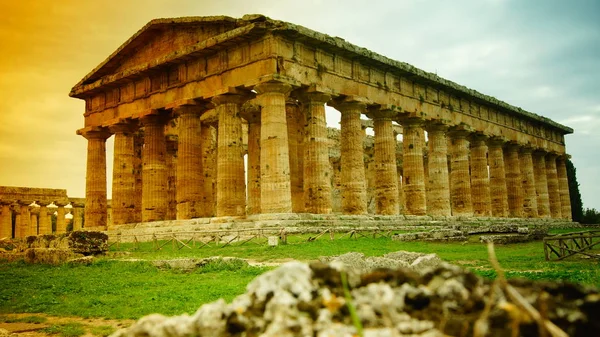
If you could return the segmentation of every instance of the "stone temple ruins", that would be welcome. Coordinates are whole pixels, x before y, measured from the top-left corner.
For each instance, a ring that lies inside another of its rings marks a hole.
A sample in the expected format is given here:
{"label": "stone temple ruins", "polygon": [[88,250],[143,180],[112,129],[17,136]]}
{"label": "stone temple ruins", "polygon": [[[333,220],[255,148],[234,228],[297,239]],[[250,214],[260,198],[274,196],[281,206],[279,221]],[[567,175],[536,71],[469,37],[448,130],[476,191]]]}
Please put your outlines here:
{"label": "stone temple ruins", "polygon": [[[355,217],[365,216],[371,212],[383,219],[407,219],[413,216],[427,216],[432,219],[495,218],[571,219],[564,135],[574,132],[571,128],[403,63],[395,61],[349,43],[294,24],[273,20],[261,15],[247,15],[240,19],[222,16],[153,19],[73,87],[69,96],[85,100],[84,126],[76,132],[87,139],[85,228],[108,230],[107,199],[106,140],[114,135],[114,163],[112,189],[112,226],[132,223],[201,218],[224,219],[292,219],[303,215]],[[332,160],[325,110],[326,104],[341,113],[341,126],[338,133],[339,161]],[[373,153],[367,166],[365,147],[366,128],[373,128]]]}

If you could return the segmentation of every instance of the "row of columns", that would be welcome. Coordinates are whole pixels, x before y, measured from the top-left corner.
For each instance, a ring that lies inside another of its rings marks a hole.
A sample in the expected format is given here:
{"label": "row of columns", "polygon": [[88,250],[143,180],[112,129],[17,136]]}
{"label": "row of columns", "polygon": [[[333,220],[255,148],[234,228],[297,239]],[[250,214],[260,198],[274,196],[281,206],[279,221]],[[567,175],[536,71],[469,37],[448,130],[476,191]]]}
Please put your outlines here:
{"label": "row of columns", "polygon": [[[445,125],[416,118],[401,118],[391,108],[369,105],[364,100],[354,97],[334,98],[325,93],[308,90],[289,96],[293,86],[280,82],[267,82],[254,87],[254,92],[233,92],[214,97],[210,101],[192,102],[173,108],[170,117],[179,117],[179,132],[176,161],[170,164],[165,134],[166,114],[160,111],[141,117],[137,122],[128,121],[82,133],[88,140],[88,159],[85,215],[90,227],[106,227],[106,192],[105,141],[111,134],[115,135],[113,183],[113,220],[115,224],[169,219],[169,199],[175,199],[177,219],[214,216],[241,216],[252,214],[301,212],[323,214],[332,213],[331,179],[325,105],[329,104],[341,112],[341,165],[342,211],[346,214],[367,214],[367,202],[363,144],[360,116],[366,114],[375,121],[375,196],[377,214],[397,215],[403,201],[406,214],[448,216],[541,217],[571,218],[564,158],[475,134],[465,127],[448,129]],[[398,181],[393,120],[403,126],[403,181]],[[201,123],[201,115],[213,106],[217,117],[215,151],[210,130]],[[248,169],[245,173],[242,118],[248,122]],[[169,198],[169,164],[175,167],[176,192],[174,197]],[[143,126],[143,146],[136,144],[136,131]],[[425,131],[428,135],[428,157],[424,161]],[[215,153],[214,162],[207,161],[208,153]],[[137,154],[141,149],[141,163]]]}
{"label": "row of columns", "polygon": [[[23,201],[18,203],[0,203],[0,238],[22,238],[33,235],[53,234],[52,227],[51,216],[56,211],[56,234],[66,233],[67,229],[67,211],[71,212],[73,224],[73,230],[78,230],[82,229],[83,223],[83,204],[72,204],[72,208],[66,209],[64,204],[54,202],[56,207],[48,207],[50,202],[46,203],[36,202],[37,206],[32,206],[32,202]],[[13,213],[14,215],[14,227],[13,224]]]}

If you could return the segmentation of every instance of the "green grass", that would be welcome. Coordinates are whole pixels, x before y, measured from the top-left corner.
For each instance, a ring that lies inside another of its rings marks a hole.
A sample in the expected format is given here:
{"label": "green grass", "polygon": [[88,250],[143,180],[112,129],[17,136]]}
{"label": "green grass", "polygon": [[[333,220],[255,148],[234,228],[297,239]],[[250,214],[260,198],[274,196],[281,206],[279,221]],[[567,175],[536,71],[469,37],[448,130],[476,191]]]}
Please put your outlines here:
{"label": "green grass", "polygon": [[44,323],[48,320],[47,319],[46,317],[31,315],[33,316],[28,316],[17,318],[16,317],[0,316],[0,322],[7,323],[26,323],[39,324]]}
{"label": "green grass", "polygon": [[80,323],[66,323],[62,324],[52,325],[46,328],[41,329],[40,331],[50,335],[58,335],[64,337],[78,337],[84,335],[86,332],[85,326]]}
{"label": "green grass", "polygon": [[[202,304],[221,298],[230,301],[236,296],[244,292],[247,283],[268,268],[247,266],[235,261],[230,262],[216,261],[192,272],[184,272],[174,269],[158,269],[148,262],[140,261],[135,262],[100,259],[88,266],[76,265],[49,266],[39,265],[27,265],[21,262],[0,264],[0,277],[3,285],[0,289],[0,315],[6,313],[46,313],[50,315],[115,318],[137,318],[154,312],[170,315],[195,312]],[[332,242],[327,234],[316,241],[306,242],[307,237],[289,237],[289,244],[271,247],[249,243],[242,245],[173,250],[170,243],[158,252],[154,250],[151,243],[141,243],[139,248],[124,258],[165,259],[186,257],[231,256],[264,261],[290,258],[307,261],[315,260],[321,256],[337,255],[352,251],[361,252],[368,256],[380,256],[386,253],[401,250],[438,254],[444,260],[464,266],[483,276],[493,278],[495,273],[488,260],[486,246],[477,242],[461,243],[398,242],[385,238],[337,238]],[[543,246],[541,242],[496,246],[496,254],[508,277],[524,277],[537,280],[565,280],[600,286],[600,263],[596,260],[570,258],[564,261],[548,262],[544,260]],[[122,244],[120,249],[132,249],[133,245]]]}
{"label": "green grass", "polygon": [[113,327],[108,325],[104,325],[102,326],[94,326],[89,328],[89,330],[94,336],[105,337],[110,335],[117,330]]}

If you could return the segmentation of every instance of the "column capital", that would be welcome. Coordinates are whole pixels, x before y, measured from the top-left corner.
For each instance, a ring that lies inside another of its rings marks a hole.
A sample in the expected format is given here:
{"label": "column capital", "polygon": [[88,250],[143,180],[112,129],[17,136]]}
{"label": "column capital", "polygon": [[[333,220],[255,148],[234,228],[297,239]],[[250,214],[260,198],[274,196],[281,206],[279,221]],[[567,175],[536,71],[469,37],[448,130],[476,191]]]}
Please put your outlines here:
{"label": "column capital", "polygon": [[370,118],[374,120],[393,120],[397,117],[398,113],[398,112],[394,110],[387,106],[375,105],[377,106],[372,106],[368,108],[366,115]]}
{"label": "column capital", "polygon": [[260,123],[261,115],[261,106],[253,99],[242,104],[240,109],[240,113],[241,117],[247,120],[249,124],[256,123]]}
{"label": "column capital", "polygon": [[34,201],[32,200],[18,200],[17,203],[21,206],[27,206],[31,205]]}
{"label": "column capital", "polygon": [[161,124],[165,124],[169,118],[166,116],[162,114],[157,113],[155,114],[148,114],[140,117],[140,121],[142,125],[143,126],[156,125]]}
{"label": "column capital", "polygon": [[417,117],[411,117],[408,115],[399,115],[396,120],[403,128],[416,127],[423,127],[425,123],[425,120],[421,118]]}
{"label": "column capital", "polygon": [[136,131],[138,126],[136,122],[130,119],[122,119],[117,122],[117,123],[109,125],[108,128],[111,133],[116,134],[118,133],[123,134],[127,134],[132,133]]}
{"label": "column capital", "polygon": [[452,126],[449,130],[449,135],[454,138],[466,138],[469,136],[473,133],[473,129],[469,126],[465,124],[461,124],[456,126]]}
{"label": "column capital", "polygon": [[323,92],[303,90],[304,91],[294,92],[294,95],[300,102],[305,103],[320,104],[324,104],[328,103],[331,99],[331,95]]}
{"label": "column capital", "polygon": [[39,211],[40,207],[34,206],[29,206],[29,209],[30,213],[38,215],[39,213]]}
{"label": "column capital", "polygon": [[487,142],[489,138],[489,137],[480,132],[476,132],[474,133],[470,133],[468,136],[471,143],[480,144],[482,143],[486,145],[487,147]]}
{"label": "column capital", "polygon": [[40,205],[40,207],[45,207],[53,203],[53,201],[47,200],[35,200],[36,204]]}
{"label": "column capital", "polygon": [[227,94],[223,94],[216,96],[214,96],[211,101],[215,106],[219,106],[219,105],[231,103],[232,104],[240,104],[240,105],[253,98],[255,97],[249,93],[247,94],[229,93],[225,93]]}
{"label": "column capital", "polygon": [[502,137],[495,136],[491,136],[487,141],[488,147],[493,147],[491,148],[500,147],[506,146],[504,145],[507,144],[507,140]]}
{"label": "column capital", "polygon": [[279,93],[284,95],[288,95],[292,91],[293,87],[289,84],[284,82],[276,81],[270,81],[266,82],[260,83],[254,86],[254,89],[257,93],[259,95],[267,93]]}
{"label": "column capital", "polygon": [[534,148],[532,146],[528,145],[520,145],[519,152],[521,153],[528,154],[532,154],[534,150]]}
{"label": "column capital", "polygon": [[538,148],[534,148],[532,154],[535,156],[544,157],[549,153],[546,150]]}
{"label": "column capital", "polygon": [[425,121],[424,126],[425,130],[428,132],[433,132],[437,131],[444,132],[448,131],[449,127],[449,126],[438,120],[434,120],[430,121]]}
{"label": "column capital", "polygon": [[352,111],[359,110],[365,114],[368,103],[371,103],[367,99],[359,96],[346,96],[331,100],[328,104],[333,107],[337,110],[341,112],[342,114],[348,111]]}
{"label": "column capital", "polygon": [[555,160],[561,155],[557,152],[553,151],[548,151],[546,155],[546,158],[550,160]]}
{"label": "column capital", "polygon": [[174,116],[178,116],[190,114],[201,115],[214,107],[213,101],[202,101],[194,100],[192,105],[192,103],[190,103],[172,106],[172,113]]}
{"label": "column capital", "polygon": [[87,127],[80,129],[76,131],[76,134],[82,136],[88,140],[95,139],[105,140],[111,136],[111,134],[107,128],[105,127],[95,126],[91,126],[93,127]]}

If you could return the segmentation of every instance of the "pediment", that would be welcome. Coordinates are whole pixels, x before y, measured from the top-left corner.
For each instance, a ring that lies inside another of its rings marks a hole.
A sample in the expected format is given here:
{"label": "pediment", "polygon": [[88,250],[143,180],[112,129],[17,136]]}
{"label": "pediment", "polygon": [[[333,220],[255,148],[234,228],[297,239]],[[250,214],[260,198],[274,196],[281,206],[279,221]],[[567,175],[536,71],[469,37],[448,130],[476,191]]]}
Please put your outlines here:
{"label": "pediment", "polygon": [[126,71],[140,65],[146,64],[176,52],[233,29],[237,27],[239,20],[224,16],[215,16],[213,17],[190,17],[152,20],[122,45],[94,70],[80,81],[76,86],[92,83],[105,76]]}

